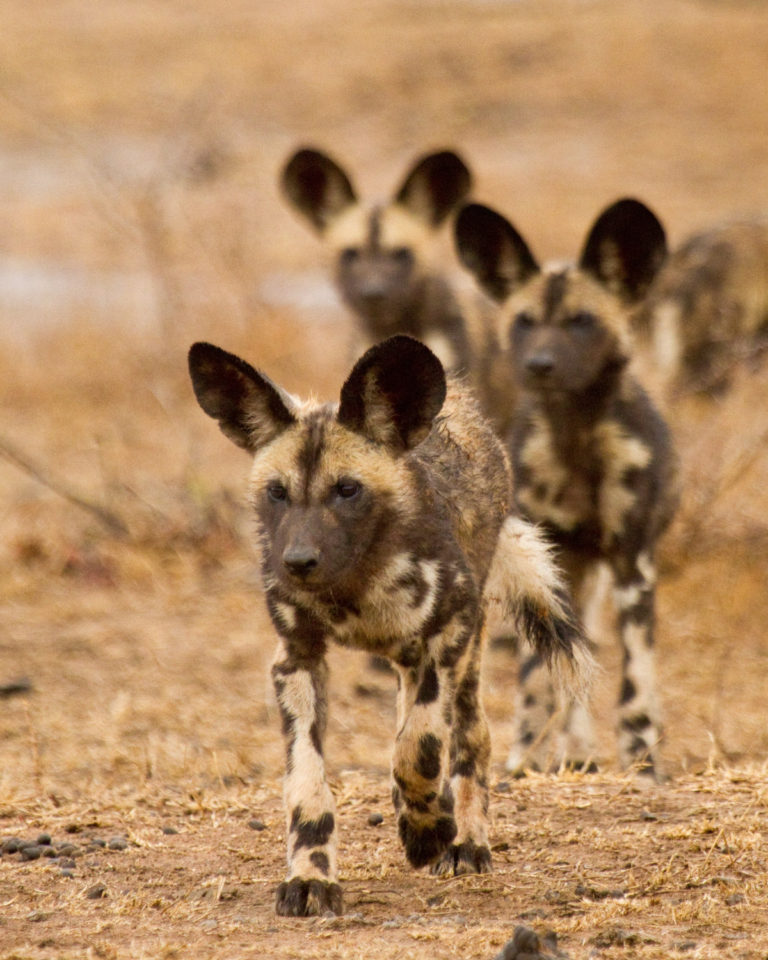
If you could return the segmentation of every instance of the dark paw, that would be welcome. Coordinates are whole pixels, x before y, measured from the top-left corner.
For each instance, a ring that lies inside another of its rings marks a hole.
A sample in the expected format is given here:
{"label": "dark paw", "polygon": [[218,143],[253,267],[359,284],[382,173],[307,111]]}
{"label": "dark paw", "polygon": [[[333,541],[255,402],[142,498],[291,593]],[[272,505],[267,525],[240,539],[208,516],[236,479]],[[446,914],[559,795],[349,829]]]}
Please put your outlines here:
{"label": "dark paw", "polygon": [[440,875],[452,875],[459,876],[463,875],[489,873],[492,869],[490,849],[484,845],[478,845],[471,841],[465,841],[464,843],[451,846],[445,853],[441,859],[432,866],[432,873]]}
{"label": "dark paw", "polygon": [[412,865],[417,868],[432,863],[440,857],[455,837],[457,828],[453,817],[439,817],[433,826],[427,827],[414,825],[407,819],[406,815],[401,815],[398,822],[399,833],[407,858]]}
{"label": "dark paw", "polygon": [[305,917],[319,915],[323,915],[328,912],[338,915],[343,914],[342,891],[339,884],[316,879],[306,880],[297,877],[280,884],[276,896],[276,913],[281,916]]}

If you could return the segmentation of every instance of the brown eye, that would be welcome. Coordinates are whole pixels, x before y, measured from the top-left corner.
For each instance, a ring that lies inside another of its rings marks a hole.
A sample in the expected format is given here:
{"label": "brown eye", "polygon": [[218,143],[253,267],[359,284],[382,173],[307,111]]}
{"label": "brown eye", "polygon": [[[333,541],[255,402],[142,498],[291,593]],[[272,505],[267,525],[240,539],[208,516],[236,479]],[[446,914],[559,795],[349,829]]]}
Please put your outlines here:
{"label": "brown eye", "polygon": [[357,496],[362,488],[359,482],[351,480],[340,480],[336,486],[336,492],[340,499],[349,500]]}
{"label": "brown eye", "polygon": [[591,313],[584,311],[580,311],[569,317],[567,323],[570,328],[586,330],[594,326],[595,322],[595,317]]}
{"label": "brown eye", "polygon": [[274,481],[267,486],[267,495],[269,500],[276,503],[286,501],[288,495],[286,487],[282,484]]}
{"label": "brown eye", "polygon": [[408,247],[398,247],[392,250],[392,258],[402,265],[406,265],[411,263],[413,259],[413,255],[411,251]]}

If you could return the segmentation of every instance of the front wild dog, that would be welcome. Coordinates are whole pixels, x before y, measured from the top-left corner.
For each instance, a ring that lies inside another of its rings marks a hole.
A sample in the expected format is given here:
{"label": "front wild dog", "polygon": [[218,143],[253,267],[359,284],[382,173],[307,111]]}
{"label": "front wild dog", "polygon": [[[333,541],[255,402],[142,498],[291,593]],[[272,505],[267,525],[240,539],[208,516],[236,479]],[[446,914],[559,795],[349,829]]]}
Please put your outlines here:
{"label": "front wild dog", "polygon": [[[607,564],[612,574],[623,659],[619,724],[619,751],[622,762],[653,774],[660,728],[653,657],[655,543],[669,522],[676,503],[676,463],[666,425],[637,381],[626,370],[630,355],[628,307],[642,296],[666,255],[665,233],[655,216],[641,203],[627,198],[604,210],[588,234],[578,265],[540,268],[520,234],[503,217],[482,205],[467,205],[457,219],[456,238],[460,258],[498,305],[499,360],[521,393],[510,436],[518,506],[526,517],[541,524],[554,543],[575,595],[581,599],[598,565]],[[543,730],[555,708],[551,685],[542,682],[536,653],[522,663],[518,739],[507,766],[517,770],[543,741]],[[594,749],[590,718],[578,704],[566,706],[559,761],[582,767],[590,762]],[[543,748],[533,760],[543,762]]]}
{"label": "front wild dog", "polygon": [[503,448],[460,382],[446,382],[440,362],[422,343],[400,335],[370,349],[354,366],[341,391],[340,404],[301,403],[240,359],[206,343],[195,344],[189,353],[190,370],[197,400],[228,437],[254,456],[250,487],[268,607],[279,639],[272,674],[286,742],[287,766],[285,781],[289,874],[277,890],[277,913],[300,916],[342,911],[342,892],[337,882],[335,809],[324,770],[323,743],[327,714],[326,647],[330,641],[390,658],[398,676],[397,734],[391,772],[400,838],[411,865],[457,874],[489,871],[491,862],[487,833],[489,735],[478,688],[486,606],[499,599],[545,657],[558,652],[577,660],[584,642],[573,621],[552,561],[534,529],[509,512],[512,497],[509,464]]}
{"label": "front wild dog", "polygon": [[448,370],[467,372],[470,365],[470,346],[462,309],[445,273],[433,260],[441,227],[467,196],[471,186],[471,173],[457,153],[446,150],[425,155],[416,161],[391,199],[380,206],[362,203],[349,176],[335,160],[318,150],[306,148],[296,152],[287,162],[280,178],[283,195],[323,238],[333,255],[337,288],[358,321],[362,349],[395,334],[409,334],[430,346]]}

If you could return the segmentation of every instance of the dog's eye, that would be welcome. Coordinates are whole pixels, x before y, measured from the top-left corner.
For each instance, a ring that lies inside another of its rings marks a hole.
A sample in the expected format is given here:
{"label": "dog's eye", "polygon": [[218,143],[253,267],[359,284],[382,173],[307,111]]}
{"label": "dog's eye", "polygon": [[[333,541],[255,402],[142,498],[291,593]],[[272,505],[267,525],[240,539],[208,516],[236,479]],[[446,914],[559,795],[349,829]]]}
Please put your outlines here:
{"label": "dog's eye", "polygon": [[342,499],[348,500],[353,498],[358,495],[361,489],[361,484],[357,481],[344,479],[346,480],[340,480],[336,485],[336,494]]}
{"label": "dog's eye", "polygon": [[278,482],[273,482],[267,485],[267,495],[270,501],[277,503],[285,501],[288,495],[287,488],[282,484]]}
{"label": "dog's eye", "polygon": [[350,264],[356,261],[360,255],[360,251],[359,248],[353,247],[348,247],[341,250],[340,257],[341,261],[346,264]]}
{"label": "dog's eye", "polygon": [[529,329],[535,325],[535,319],[533,315],[526,311],[524,311],[517,314],[514,319],[515,327],[519,329]]}
{"label": "dog's eye", "polygon": [[586,311],[579,311],[568,318],[568,327],[575,329],[587,329],[594,326],[595,320],[594,315]]}
{"label": "dog's eye", "polygon": [[402,265],[410,264],[413,258],[411,250],[407,247],[398,247],[393,249],[391,255],[393,259]]}

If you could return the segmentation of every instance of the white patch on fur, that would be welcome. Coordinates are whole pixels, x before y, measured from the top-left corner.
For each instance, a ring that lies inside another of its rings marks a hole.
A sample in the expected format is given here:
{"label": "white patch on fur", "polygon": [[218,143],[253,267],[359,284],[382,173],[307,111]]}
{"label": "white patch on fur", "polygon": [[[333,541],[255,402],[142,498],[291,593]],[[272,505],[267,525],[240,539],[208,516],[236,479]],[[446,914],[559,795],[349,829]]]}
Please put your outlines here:
{"label": "white patch on fur", "polygon": [[542,519],[546,518],[556,526],[564,530],[573,529],[581,519],[582,510],[568,508],[567,501],[562,505],[554,502],[569,482],[570,476],[568,469],[560,462],[556,454],[549,426],[545,418],[537,415],[532,431],[526,439],[520,452],[521,461],[530,469],[533,475],[542,478],[546,489],[543,495],[536,493],[533,486],[524,486],[519,490],[518,497],[521,504],[534,516]]}
{"label": "white patch on fur", "polygon": [[[545,611],[554,618],[563,619],[567,616],[557,593],[565,590],[564,581],[555,563],[551,547],[535,526],[518,517],[508,515],[501,529],[484,592],[488,604],[499,606],[503,617],[516,623],[518,610],[522,602]],[[571,688],[574,695],[583,696],[595,666],[591,653],[580,645],[573,649],[573,661],[557,665],[564,668],[559,679],[564,686]]]}
{"label": "white patch on fur", "polygon": [[629,658],[626,669],[626,676],[634,684],[636,694],[630,701],[620,707],[621,716],[631,718],[644,714],[651,720],[651,725],[645,728],[637,734],[630,730],[625,730],[620,723],[618,736],[620,757],[623,765],[629,765],[635,758],[631,748],[636,736],[640,736],[650,752],[654,751],[659,741],[660,731],[659,709],[656,694],[656,676],[654,650],[648,646],[646,630],[641,625],[629,624],[623,632],[623,640],[629,654]]}
{"label": "white patch on fur", "polygon": [[451,369],[455,367],[457,362],[456,353],[455,349],[448,338],[441,332],[437,331],[433,331],[421,339],[423,343],[437,356],[444,368]]}
{"label": "white patch on fur", "polygon": [[290,631],[294,630],[296,626],[296,612],[294,607],[276,600],[274,604],[274,614],[278,619],[285,630]]}
{"label": "white patch on fur", "polygon": [[[407,552],[393,557],[385,568],[376,578],[359,604],[360,616],[350,616],[339,624],[334,623],[330,627],[339,640],[350,639],[356,635],[378,639],[385,637],[400,639],[417,634],[426,620],[431,616],[436,601],[439,582],[440,564],[433,561],[418,560]],[[413,586],[403,585],[397,582],[412,575],[421,576],[426,583],[426,589],[420,604],[413,605]]]}
{"label": "white patch on fur", "polygon": [[613,421],[604,421],[596,427],[595,436],[600,451],[599,458],[605,469],[605,475],[599,492],[599,512],[603,521],[604,541],[606,545],[613,537],[622,533],[624,529],[624,517],[636,502],[636,495],[624,485],[623,480],[627,472],[633,469],[643,469],[647,467],[652,457],[652,452],[648,446],[639,439],[628,435],[619,424]]}
{"label": "white patch on fur", "polygon": [[656,371],[663,384],[670,384],[679,370],[682,356],[681,315],[681,309],[679,304],[672,300],[664,300],[654,309],[654,319],[652,332],[653,342],[652,350],[655,360]]}
{"label": "white patch on fur", "polygon": [[616,605],[619,610],[626,610],[636,605],[641,599],[643,593],[654,586],[656,579],[656,570],[652,560],[646,552],[641,552],[637,558],[637,569],[641,580],[624,587],[614,587],[614,597]]}

